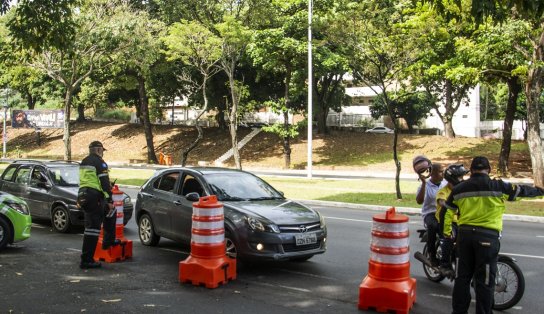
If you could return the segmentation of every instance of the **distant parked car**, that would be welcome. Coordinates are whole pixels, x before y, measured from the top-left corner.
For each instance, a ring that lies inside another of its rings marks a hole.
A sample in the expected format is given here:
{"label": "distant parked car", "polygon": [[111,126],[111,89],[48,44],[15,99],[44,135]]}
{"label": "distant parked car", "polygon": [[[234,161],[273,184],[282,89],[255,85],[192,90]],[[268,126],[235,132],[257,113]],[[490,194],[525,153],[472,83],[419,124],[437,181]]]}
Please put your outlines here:
{"label": "distant parked car", "polygon": [[[53,227],[56,231],[64,233],[69,231],[73,225],[83,225],[84,219],[84,211],[76,206],[76,202],[79,185],[79,162],[53,161],[18,160],[7,166],[0,178],[0,191],[8,192],[26,201],[29,207],[32,217],[50,219]],[[124,205],[124,224],[126,224],[132,216],[133,210],[133,205],[129,196],[125,192]]]}
{"label": "distant parked car", "polygon": [[22,241],[27,239],[30,237],[31,223],[31,219],[27,205],[23,200],[5,192],[0,192],[0,252],[9,244]]}
{"label": "distant parked car", "polygon": [[282,194],[260,178],[250,173],[233,169],[206,167],[190,168],[173,167],[156,172],[140,189],[135,205],[135,210],[141,244],[155,246],[162,237],[189,244],[191,239],[192,219],[192,205],[200,196],[215,195],[224,206],[224,220],[226,251],[227,255],[243,259],[280,260],[306,260],[317,254],[325,253],[327,231],[323,217],[318,212],[299,203],[285,198]]}
{"label": "distant parked car", "polygon": [[376,127],[369,129],[364,132],[368,133],[394,133],[394,130],[390,129],[386,127]]}

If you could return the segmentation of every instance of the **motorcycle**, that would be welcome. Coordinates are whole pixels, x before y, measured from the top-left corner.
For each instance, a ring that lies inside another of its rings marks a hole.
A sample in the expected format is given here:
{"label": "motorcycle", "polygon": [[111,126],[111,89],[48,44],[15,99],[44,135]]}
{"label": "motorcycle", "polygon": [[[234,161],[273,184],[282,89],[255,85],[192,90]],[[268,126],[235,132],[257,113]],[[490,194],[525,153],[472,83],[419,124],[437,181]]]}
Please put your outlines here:
{"label": "motorcycle", "polygon": [[[525,287],[525,280],[522,271],[513,258],[499,253],[498,257],[493,309],[501,311],[511,308],[517,304],[523,296]],[[424,272],[427,278],[434,282],[440,282],[446,278],[454,281],[455,267],[455,248],[451,255],[453,274],[450,276],[444,275],[437,267],[432,265],[430,261],[427,242],[427,229],[418,229],[420,242],[425,243],[422,253],[418,251],[413,256],[422,263]],[[437,247],[436,259],[440,261],[442,254],[440,243],[440,239],[437,239],[436,249]],[[472,286],[475,286],[473,281]]]}

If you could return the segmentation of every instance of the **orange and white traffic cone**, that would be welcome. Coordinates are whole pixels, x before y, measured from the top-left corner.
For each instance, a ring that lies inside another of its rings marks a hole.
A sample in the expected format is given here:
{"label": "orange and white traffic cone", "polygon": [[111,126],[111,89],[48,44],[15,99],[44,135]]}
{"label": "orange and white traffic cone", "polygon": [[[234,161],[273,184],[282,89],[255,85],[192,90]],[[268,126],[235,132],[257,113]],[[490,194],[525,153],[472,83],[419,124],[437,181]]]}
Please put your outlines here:
{"label": "orange and white traffic cone", "polygon": [[94,256],[95,260],[101,260],[109,263],[124,260],[132,257],[132,253],[133,245],[131,240],[127,240],[124,236],[124,216],[123,205],[124,193],[120,191],[117,185],[114,185],[112,192],[112,198],[116,213],[116,219],[115,236],[116,240],[120,241],[120,244],[111,246],[107,249],[102,249],[103,237],[103,227],[101,231]]}
{"label": "orange and white traffic cone", "polygon": [[416,300],[416,280],[410,277],[408,216],[395,214],[395,208],[391,208],[384,214],[377,214],[373,218],[371,252],[368,275],[364,278],[360,286],[358,309],[365,310],[372,308],[380,312],[388,312],[393,311],[399,314],[407,314]]}
{"label": "orange and white traffic cone", "polygon": [[183,283],[189,282],[195,285],[204,285],[208,288],[216,288],[220,284],[225,284],[230,280],[236,279],[236,260],[227,256],[226,257],[224,231],[224,212],[223,205],[217,201],[216,195],[201,197],[198,202],[193,203],[191,254],[187,259],[179,263],[179,281]]}

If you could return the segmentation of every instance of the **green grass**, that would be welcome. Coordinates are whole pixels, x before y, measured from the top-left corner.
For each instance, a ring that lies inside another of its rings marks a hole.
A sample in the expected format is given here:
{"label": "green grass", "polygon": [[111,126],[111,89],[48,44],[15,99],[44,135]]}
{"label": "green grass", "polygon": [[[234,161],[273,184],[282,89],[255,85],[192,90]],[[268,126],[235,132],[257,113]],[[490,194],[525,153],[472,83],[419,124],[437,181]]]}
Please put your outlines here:
{"label": "green grass", "polygon": [[[263,176],[262,178],[278,190],[283,192],[287,198],[303,200],[318,200],[372,205],[420,208],[415,199],[415,195],[419,182],[401,180],[400,185],[403,198],[397,201],[395,190],[395,183],[393,179],[366,179],[346,180],[324,179],[289,178],[281,177]],[[140,186],[156,171],[147,169],[127,169],[113,168],[110,174],[111,180],[116,180],[116,184]],[[544,201],[538,200],[522,200],[524,201],[506,203],[506,213],[510,214],[544,216]],[[7,164],[0,164],[0,169],[6,168]]]}

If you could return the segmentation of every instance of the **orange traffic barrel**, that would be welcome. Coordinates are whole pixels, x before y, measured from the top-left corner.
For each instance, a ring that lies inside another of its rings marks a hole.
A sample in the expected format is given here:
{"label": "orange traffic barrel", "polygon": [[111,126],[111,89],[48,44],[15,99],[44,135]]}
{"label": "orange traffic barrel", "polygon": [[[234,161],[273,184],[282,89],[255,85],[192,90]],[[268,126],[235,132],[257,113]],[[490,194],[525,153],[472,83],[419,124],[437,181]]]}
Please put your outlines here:
{"label": "orange traffic barrel", "polygon": [[372,234],[368,275],[363,280],[359,289],[359,299],[358,308],[362,310],[374,309],[379,312],[388,312],[393,311],[399,314],[408,313],[416,300],[416,280],[410,277],[408,216],[396,214],[394,207],[382,214],[378,214],[373,217]]}
{"label": "orange traffic barrel", "polygon": [[115,236],[116,240],[120,241],[120,244],[112,246],[105,250],[102,249],[103,237],[103,229],[101,230],[94,257],[97,260],[108,262],[112,262],[121,261],[126,259],[132,257],[132,251],[133,247],[132,240],[127,240],[124,236],[124,213],[123,209],[124,201],[124,193],[120,190],[116,184],[112,189],[112,198],[116,217]]}
{"label": "orange traffic barrel", "polygon": [[198,202],[193,203],[191,250],[190,256],[186,260],[179,262],[179,282],[189,282],[195,285],[204,285],[208,288],[215,288],[220,284],[224,284],[236,278],[236,260],[227,256],[225,249],[224,212],[223,205],[217,201],[216,195],[201,197]]}

